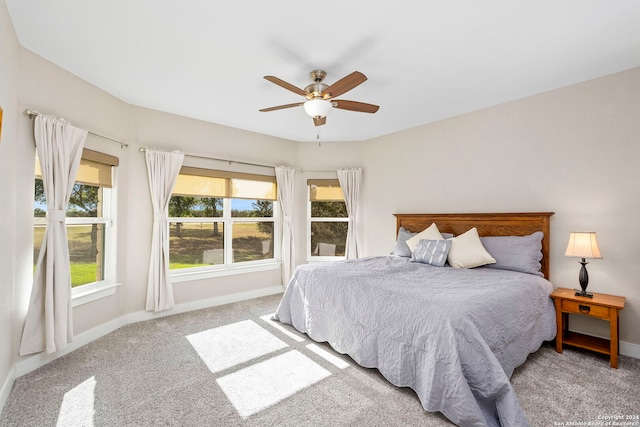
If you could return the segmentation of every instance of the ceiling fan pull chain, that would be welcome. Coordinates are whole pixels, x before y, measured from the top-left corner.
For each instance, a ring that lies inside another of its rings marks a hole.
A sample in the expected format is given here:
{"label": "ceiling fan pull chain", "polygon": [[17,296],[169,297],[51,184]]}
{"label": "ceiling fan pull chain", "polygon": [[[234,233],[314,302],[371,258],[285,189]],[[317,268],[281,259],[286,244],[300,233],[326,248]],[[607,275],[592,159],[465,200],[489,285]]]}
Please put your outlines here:
{"label": "ceiling fan pull chain", "polygon": [[321,147],[320,130],[321,131],[319,126],[316,127],[317,133],[318,148],[319,147]]}

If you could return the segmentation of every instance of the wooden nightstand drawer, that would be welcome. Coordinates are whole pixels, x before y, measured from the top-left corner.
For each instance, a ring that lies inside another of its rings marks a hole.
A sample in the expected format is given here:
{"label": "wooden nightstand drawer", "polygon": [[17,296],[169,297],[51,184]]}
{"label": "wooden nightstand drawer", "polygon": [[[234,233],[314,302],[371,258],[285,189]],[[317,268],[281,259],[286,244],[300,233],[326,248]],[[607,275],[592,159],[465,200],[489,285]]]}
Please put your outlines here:
{"label": "wooden nightstand drawer", "polygon": [[609,319],[609,308],[603,306],[590,304],[576,301],[562,300],[562,311],[565,312],[586,315],[603,319]]}

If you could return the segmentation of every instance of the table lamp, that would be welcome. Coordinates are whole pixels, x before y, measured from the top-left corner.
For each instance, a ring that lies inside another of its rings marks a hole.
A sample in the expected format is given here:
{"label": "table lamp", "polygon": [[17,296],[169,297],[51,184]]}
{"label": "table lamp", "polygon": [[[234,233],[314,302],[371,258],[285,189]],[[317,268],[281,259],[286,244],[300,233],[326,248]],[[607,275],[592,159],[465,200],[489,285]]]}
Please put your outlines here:
{"label": "table lamp", "polygon": [[598,259],[602,258],[597,242],[595,232],[570,232],[569,242],[565,254],[565,256],[581,258],[580,264],[582,265],[579,275],[579,282],[581,287],[581,291],[576,290],[575,296],[579,296],[592,298],[593,294],[586,291],[589,279],[586,267],[587,261],[586,263],[585,258]]}

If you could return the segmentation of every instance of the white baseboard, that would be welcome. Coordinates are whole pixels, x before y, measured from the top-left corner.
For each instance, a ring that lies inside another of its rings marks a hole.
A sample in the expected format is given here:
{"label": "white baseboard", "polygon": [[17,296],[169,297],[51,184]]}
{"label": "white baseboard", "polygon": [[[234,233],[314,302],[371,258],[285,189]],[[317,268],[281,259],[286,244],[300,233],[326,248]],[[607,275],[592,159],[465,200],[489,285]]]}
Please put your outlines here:
{"label": "white baseboard", "polygon": [[0,388],[0,414],[8,399],[11,390],[16,378],[15,373],[15,369],[11,369],[8,374],[5,380]]}
{"label": "white baseboard", "polygon": [[285,289],[281,286],[275,286],[266,288],[217,297],[180,304],[173,307],[172,309],[159,312],[154,312],[140,311],[128,314],[128,324],[159,318],[181,313],[217,306],[246,300],[282,293]]}
{"label": "white baseboard", "polygon": [[619,344],[619,354],[621,355],[628,356],[633,358],[640,359],[640,345],[628,342],[620,341]]}
{"label": "white baseboard", "polygon": [[[627,356],[633,358],[640,359],[640,345],[623,341],[619,341],[619,355]],[[609,336],[604,336],[596,334],[590,334],[580,329],[576,330],[570,329],[573,332],[577,332],[583,334],[592,336],[603,339],[609,339]]]}
{"label": "white baseboard", "polygon": [[[75,336],[73,341],[64,350],[50,354],[40,353],[26,357],[18,361],[15,366],[15,372],[8,387],[9,392],[15,379],[32,371],[97,339],[102,337],[120,328],[125,325],[200,309],[281,293],[285,290],[281,285],[266,288],[213,298],[176,305],[172,309],[159,312],[151,312],[141,311],[122,316],[92,329]],[[0,408],[4,407],[2,399],[4,395],[0,394]],[[3,393],[5,385],[3,385]]]}
{"label": "white baseboard", "polygon": [[122,316],[90,330],[74,336],[74,341],[68,344],[65,349],[54,353],[48,354],[44,352],[39,353],[23,358],[16,363],[16,378],[24,375],[52,361],[81,347],[126,325],[126,316]]}

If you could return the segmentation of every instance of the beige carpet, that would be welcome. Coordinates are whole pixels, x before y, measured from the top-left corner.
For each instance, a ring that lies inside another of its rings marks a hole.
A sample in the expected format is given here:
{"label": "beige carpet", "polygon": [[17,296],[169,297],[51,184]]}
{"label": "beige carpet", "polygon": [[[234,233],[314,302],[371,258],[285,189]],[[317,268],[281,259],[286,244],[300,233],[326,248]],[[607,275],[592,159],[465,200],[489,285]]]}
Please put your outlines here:
{"label": "beige carpet", "polygon": [[[393,387],[376,370],[360,368],[349,357],[335,353],[328,345],[315,343],[291,328],[269,320],[281,297],[277,295],[168,317],[126,326],[17,380],[0,417],[0,426],[331,426],[452,426],[441,414],[424,412],[413,390]],[[567,350],[560,356],[551,345],[545,345],[514,373],[512,380],[522,406],[532,426],[553,426],[597,422],[611,416],[640,414],[640,360],[620,357],[619,369],[610,369],[607,358],[585,352]]]}

